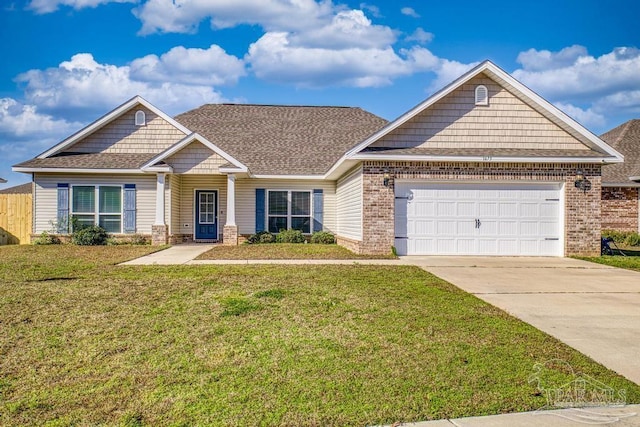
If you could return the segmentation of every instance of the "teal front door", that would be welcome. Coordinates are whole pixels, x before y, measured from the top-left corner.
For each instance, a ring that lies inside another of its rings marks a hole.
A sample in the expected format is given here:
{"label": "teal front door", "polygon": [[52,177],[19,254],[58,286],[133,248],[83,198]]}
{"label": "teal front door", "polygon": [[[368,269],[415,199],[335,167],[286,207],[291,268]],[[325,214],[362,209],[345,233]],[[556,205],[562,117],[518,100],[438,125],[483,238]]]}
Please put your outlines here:
{"label": "teal front door", "polygon": [[217,191],[213,190],[196,190],[195,195],[195,239],[208,240],[218,240],[217,207]]}

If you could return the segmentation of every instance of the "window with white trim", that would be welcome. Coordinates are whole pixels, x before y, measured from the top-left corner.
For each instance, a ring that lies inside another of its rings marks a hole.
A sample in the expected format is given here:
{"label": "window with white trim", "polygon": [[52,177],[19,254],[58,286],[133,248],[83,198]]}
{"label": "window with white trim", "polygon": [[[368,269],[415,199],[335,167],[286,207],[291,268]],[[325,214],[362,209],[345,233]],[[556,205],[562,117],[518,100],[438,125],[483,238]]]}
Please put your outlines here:
{"label": "window with white trim", "polygon": [[272,233],[277,233],[282,229],[295,229],[307,234],[311,233],[312,216],[311,203],[311,191],[272,191],[268,191],[267,204],[268,231]]}
{"label": "window with white trim", "polygon": [[80,227],[98,225],[111,233],[122,233],[122,186],[96,186],[80,185],[72,187],[71,208],[71,212],[72,222],[75,227]]}
{"label": "window with white trim", "polygon": [[146,116],[144,111],[140,110],[137,110],[135,114],[135,125],[138,126],[142,126],[146,125]]}

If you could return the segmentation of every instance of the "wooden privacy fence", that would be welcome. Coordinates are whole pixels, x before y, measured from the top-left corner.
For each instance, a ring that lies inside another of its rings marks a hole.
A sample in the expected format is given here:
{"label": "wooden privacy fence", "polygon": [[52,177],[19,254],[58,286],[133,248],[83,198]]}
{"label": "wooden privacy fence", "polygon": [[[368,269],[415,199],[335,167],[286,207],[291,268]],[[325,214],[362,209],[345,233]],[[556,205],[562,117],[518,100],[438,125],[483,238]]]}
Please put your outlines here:
{"label": "wooden privacy fence", "polygon": [[32,194],[0,194],[0,245],[13,244],[29,244],[32,231]]}

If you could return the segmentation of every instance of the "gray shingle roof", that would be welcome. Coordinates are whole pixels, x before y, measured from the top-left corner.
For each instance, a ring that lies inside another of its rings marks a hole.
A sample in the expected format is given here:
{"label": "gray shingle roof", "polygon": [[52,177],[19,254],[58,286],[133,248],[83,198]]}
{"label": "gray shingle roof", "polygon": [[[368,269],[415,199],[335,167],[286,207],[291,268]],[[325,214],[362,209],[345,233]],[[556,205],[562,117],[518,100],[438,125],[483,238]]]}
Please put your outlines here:
{"label": "gray shingle roof", "polygon": [[36,158],[14,165],[18,167],[51,168],[82,169],[138,169],[156,155],[146,153],[142,154],[101,153],[77,153],[65,152],[48,158],[40,159]]}
{"label": "gray shingle roof", "polygon": [[628,177],[636,177],[640,176],[640,119],[633,119],[605,133],[600,136],[605,142],[624,155],[624,163],[609,165],[603,167],[602,172],[602,182],[609,185],[618,184],[622,186],[640,186],[639,182],[630,181]]}
{"label": "gray shingle roof", "polygon": [[0,194],[28,194],[32,193],[32,183],[30,182],[28,183],[27,183],[11,187],[0,190]]}
{"label": "gray shingle roof", "polygon": [[439,148],[435,147],[413,148],[383,148],[371,147],[363,151],[372,154],[414,155],[437,156],[465,156],[482,157],[486,156],[499,157],[580,157],[597,158],[599,159],[608,157],[607,155],[591,150],[572,150],[548,149],[488,148]]}
{"label": "gray shingle roof", "polygon": [[253,174],[264,175],[322,175],[347,151],[387,124],[387,121],[359,108],[341,107],[287,106],[224,104],[209,104],[179,115],[175,119],[189,129],[202,135],[217,146],[247,166]]}

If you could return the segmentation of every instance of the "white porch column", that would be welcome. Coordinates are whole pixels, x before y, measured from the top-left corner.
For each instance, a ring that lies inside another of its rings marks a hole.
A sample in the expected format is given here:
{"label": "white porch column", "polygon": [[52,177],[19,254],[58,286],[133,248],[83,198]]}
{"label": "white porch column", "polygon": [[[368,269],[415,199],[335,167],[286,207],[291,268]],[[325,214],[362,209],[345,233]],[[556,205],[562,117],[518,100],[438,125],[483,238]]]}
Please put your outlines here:
{"label": "white porch column", "polygon": [[235,175],[229,174],[227,177],[227,209],[226,222],[225,226],[236,226],[235,211]]}
{"label": "white porch column", "polygon": [[165,225],[165,173],[157,173],[156,203],[156,213],[154,225],[161,226]]}

